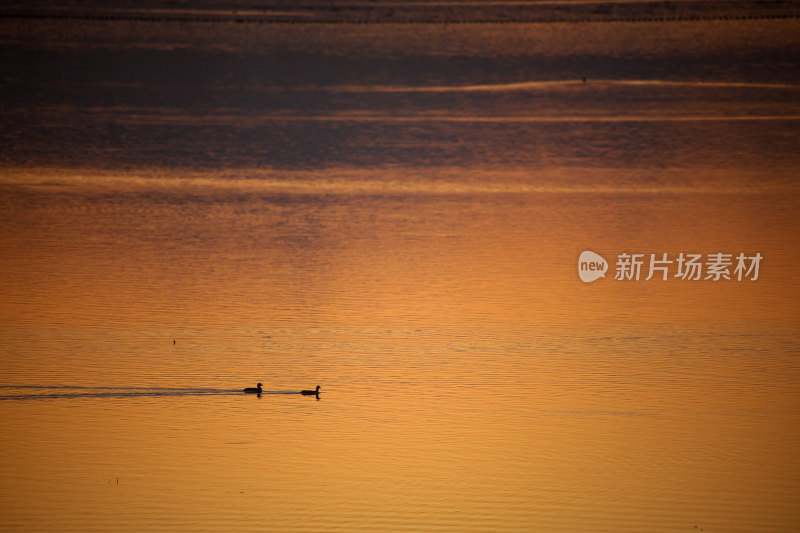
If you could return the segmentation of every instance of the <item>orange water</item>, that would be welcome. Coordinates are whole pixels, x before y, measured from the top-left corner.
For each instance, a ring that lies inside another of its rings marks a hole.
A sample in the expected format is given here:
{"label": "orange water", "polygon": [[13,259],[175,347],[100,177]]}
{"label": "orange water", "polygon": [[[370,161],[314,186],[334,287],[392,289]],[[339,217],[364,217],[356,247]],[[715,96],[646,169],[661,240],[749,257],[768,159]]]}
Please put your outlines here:
{"label": "orange water", "polygon": [[[778,197],[708,195],[662,198],[618,196],[547,195],[386,198],[355,196],[294,198],[299,205],[263,197],[194,199],[183,204],[149,199],[103,200],[88,210],[67,209],[87,200],[52,198],[10,208],[15,217],[30,216],[52,231],[45,235],[32,221],[11,239],[17,252],[3,257],[4,285],[4,431],[3,516],[5,529],[56,526],[69,530],[376,530],[687,530],[693,526],[741,531],[785,529],[796,519],[797,431],[796,292],[792,265],[798,261],[795,233],[784,226],[792,202]],[[620,242],[608,235],[621,221],[647,232],[648,240],[629,239],[627,249],[678,251],[685,239],[697,250],[759,250],[765,259],[757,282],[614,281],[611,277],[588,286],[577,279],[577,254],[584,248],[615,251]],[[234,391],[259,381],[276,393],[323,385],[320,399],[285,394],[243,395]],[[706,237],[685,229],[708,217],[729,230]],[[760,234],[750,237],[738,201],[759,212]],[[90,389],[20,389],[19,385],[80,385]],[[128,387],[179,388],[140,396]],[[139,235],[129,229],[148,225],[156,229]],[[64,397],[36,399],[54,391]]]}
{"label": "orange water", "polygon": [[[635,25],[407,26],[338,28],[278,25],[272,33],[245,28],[83,23],[86,34],[52,20],[4,30],[13,57],[39,57],[6,80],[10,87],[36,88],[41,102],[19,89],[5,126],[18,140],[4,148],[0,190],[0,439],[0,530],[94,531],[793,531],[800,492],[798,297],[797,82],[789,70],[757,66],[759,54],[788,61],[796,47],[792,20]],[[621,253],[762,254],[758,281],[614,281],[616,257]],[[117,54],[135,71],[143,48],[172,67],[177,42],[189,47],[181,61],[218,68],[243,56],[254,70],[230,69],[231,84],[189,72],[160,71],[137,87],[91,66]],[[281,67],[286,50],[308,53],[290,72],[298,86],[285,93],[258,77],[255,65]],[[611,262],[606,278],[587,284],[578,279],[578,255],[590,249]],[[51,84],[40,71],[60,45],[65,68]],[[596,70],[586,87],[564,74],[575,64]],[[437,50],[463,50],[466,58],[439,63]],[[348,57],[325,76],[319,58]],[[700,52],[688,44],[699,35],[714,36]],[[37,24],[61,28],[28,41]],[[512,88],[508,84],[539,80],[564,82]],[[717,53],[735,59],[707,71]],[[262,397],[238,392],[263,382]],[[320,398],[296,393],[321,384]]]}

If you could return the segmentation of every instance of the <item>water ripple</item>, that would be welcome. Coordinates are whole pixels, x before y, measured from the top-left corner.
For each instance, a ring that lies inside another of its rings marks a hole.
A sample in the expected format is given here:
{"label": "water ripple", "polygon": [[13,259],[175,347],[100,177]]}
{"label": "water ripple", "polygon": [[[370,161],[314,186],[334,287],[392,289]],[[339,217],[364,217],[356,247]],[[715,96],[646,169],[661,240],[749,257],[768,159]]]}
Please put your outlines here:
{"label": "water ripple", "polygon": [[[216,395],[244,395],[240,389],[188,388],[142,387],[94,387],[61,385],[49,386],[27,385],[0,385],[0,400],[44,400],[90,398],[124,398],[157,397],[207,396]],[[265,391],[260,394],[300,394],[295,391]]]}

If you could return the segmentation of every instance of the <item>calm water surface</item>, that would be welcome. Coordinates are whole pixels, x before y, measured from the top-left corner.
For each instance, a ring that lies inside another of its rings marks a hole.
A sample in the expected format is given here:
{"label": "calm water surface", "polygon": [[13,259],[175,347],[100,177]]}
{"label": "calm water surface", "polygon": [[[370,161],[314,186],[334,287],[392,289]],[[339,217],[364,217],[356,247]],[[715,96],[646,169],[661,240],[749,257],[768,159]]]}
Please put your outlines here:
{"label": "calm water surface", "polygon": [[[800,87],[797,20],[491,25],[270,25],[4,19],[0,193],[0,452],[0,530],[93,531],[793,531],[798,521],[800,352],[798,198]],[[576,274],[582,250],[593,250],[615,263],[617,253],[762,253],[758,281],[615,281],[613,263],[605,279],[584,285]],[[321,384],[319,399],[297,392]],[[239,391],[263,382],[261,397]]]}

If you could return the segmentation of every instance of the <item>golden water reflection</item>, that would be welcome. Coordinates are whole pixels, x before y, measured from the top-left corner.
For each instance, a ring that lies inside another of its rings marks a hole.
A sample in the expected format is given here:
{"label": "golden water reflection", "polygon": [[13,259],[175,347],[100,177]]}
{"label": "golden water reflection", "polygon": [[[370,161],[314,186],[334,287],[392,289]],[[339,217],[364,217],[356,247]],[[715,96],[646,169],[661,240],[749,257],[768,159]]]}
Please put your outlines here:
{"label": "golden water reflection", "polygon": [[[796,519],[798,367],[796,363],[797,257],[794,199],[766,194],[573,194],[313,195],[220,190],[193,195],[155,189],[147,193],[18,192],[2,215],[16,230],[4,232],[2,257],[3,375],[9,385],[65,384],[92,387],[210,387],[220,394],[137,398],[124,388],[106,398],[0,400],[6,426],[1,447],[12,457],[2,475],[3,529],[58,526],[65,530],[242,531],[330,530],[599,531],[786,530]],[[586,248],[612,259],[618,252],[760,252],[765,259],[757,282],[602,281],[584,285],[577,277],[577,257]],[[236,391],[259,380],[271,392],[323,386],[320,399],[289,394],[240,395]]]}

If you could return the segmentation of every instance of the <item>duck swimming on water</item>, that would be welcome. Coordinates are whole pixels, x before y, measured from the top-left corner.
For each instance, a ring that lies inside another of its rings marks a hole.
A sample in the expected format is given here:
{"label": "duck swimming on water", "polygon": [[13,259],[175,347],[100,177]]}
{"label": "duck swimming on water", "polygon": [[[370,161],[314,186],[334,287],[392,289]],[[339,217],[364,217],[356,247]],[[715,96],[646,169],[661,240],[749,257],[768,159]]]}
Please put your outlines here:
{"label": "duck swimming on water", "polygon": [[252,393],[261,394],[262,390],[262,384],[258,383],[256,388],[250,387],[243,389],[243,392],[248,393]]}
{"label": "duck swimming on water", "polygon": [[320,387],[321,386],[317,385],[315,390],[302,390],[299,394],[306,395],[319,395],[319,391]]}

